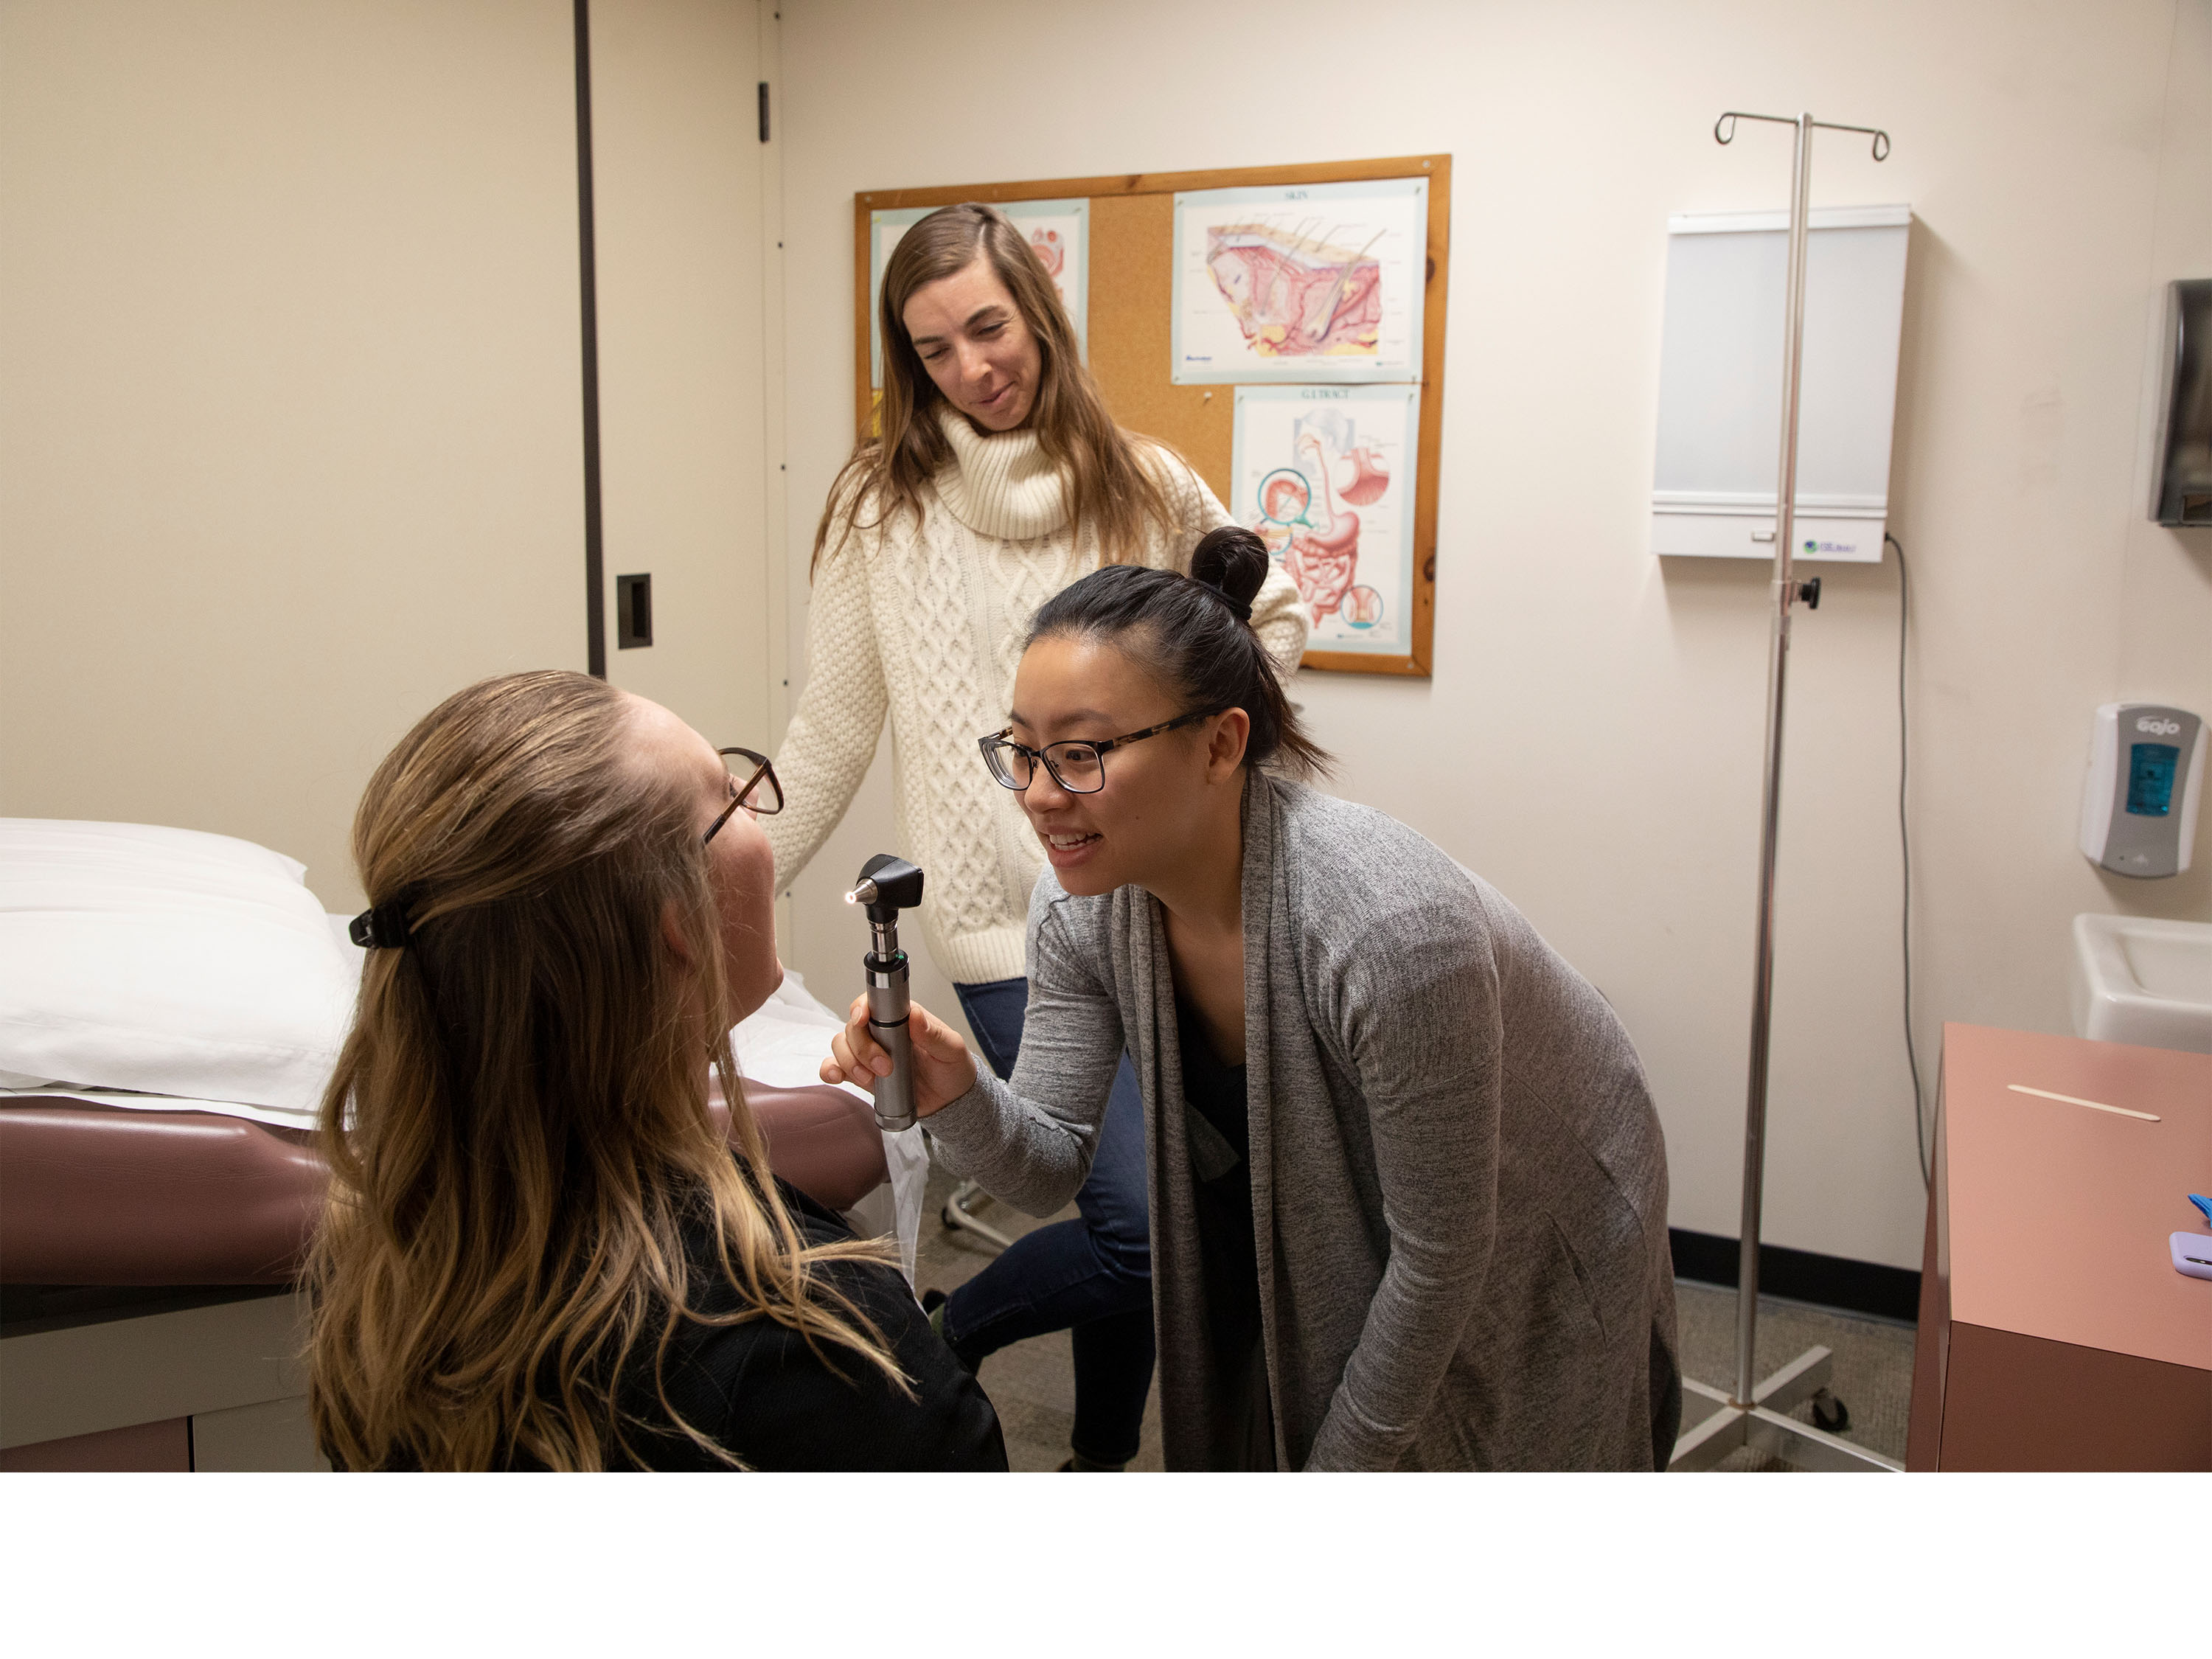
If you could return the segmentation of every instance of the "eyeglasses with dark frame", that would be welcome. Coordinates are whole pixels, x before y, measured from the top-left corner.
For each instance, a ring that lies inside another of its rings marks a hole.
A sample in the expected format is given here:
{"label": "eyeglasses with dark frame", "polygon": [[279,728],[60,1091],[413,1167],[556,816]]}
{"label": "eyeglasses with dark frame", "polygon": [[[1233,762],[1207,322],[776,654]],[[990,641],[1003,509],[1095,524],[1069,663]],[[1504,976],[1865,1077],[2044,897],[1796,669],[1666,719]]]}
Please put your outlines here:
{"label": "eyeglasses with dark frame", "polygon": [[740,806],[747,807],[757,816],[771,816],[781,811],[783,804],[780,785],[769,758],[748,749],[732,746],[718,750],[732,780],[733,790],[729,804],[701,838],[708,843]]}
{"label": "eyeglasses with dark frame", "polygon": [[1025,790],[1034,780],[1036,762],[1041,760],[1060,787],[1071,793],[1096,793],[1103,787],[1103,756],[1107,751],[1202,721],[1224,711],[1218,708],[1194,712],[1146,729],[1104,740],[1060,740],[1035,749],[1008,740],[1012,726],[978,739],[979,747],[994,779],[1006,788]]}

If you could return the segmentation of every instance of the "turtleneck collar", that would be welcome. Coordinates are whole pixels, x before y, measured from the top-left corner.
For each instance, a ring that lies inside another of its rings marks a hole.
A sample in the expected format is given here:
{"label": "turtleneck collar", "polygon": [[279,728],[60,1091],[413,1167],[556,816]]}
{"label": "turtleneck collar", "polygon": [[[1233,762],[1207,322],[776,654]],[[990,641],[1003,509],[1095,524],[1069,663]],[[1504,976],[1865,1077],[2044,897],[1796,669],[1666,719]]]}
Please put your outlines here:
{"label": "turtleneck collar", "polygon": [[933,480],[939,496],[955,518],[979,535],[1010,541],[1031,540],[1060,529],[1069,519],[1065,483],[1057,466],[1043,453],[1035,432],[1028,428],[985,435],[949,405],[939,403],[934,414],[954,453],[954,460]]}

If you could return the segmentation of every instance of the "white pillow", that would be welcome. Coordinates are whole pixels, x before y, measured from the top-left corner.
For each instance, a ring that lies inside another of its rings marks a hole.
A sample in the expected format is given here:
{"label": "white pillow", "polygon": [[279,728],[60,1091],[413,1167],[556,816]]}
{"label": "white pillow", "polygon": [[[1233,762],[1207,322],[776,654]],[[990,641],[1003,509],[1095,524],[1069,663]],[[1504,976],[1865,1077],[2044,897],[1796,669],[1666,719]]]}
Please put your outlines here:
{"label": "white pillow", "polygon": [[309,1115],[316,1109],[351,1018],[359,968],[344,957],[298,862],[247,842],[222,836],[147,825],[34,819],[0,819],[0,1070],[18,1081],[52,1081],[267,1106]]}

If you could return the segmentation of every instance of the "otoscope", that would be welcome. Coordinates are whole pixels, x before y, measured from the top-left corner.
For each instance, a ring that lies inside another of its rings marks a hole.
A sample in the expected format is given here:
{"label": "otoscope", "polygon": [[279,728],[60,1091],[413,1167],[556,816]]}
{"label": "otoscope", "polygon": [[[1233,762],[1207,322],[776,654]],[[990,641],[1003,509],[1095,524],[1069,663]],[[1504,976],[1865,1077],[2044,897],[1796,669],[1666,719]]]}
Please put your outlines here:
{"label": "otoscope", "polygon": [[887,854],[874,855],[864,865],[855,888],[845,896],[847,902],[865,905],[872,933],[872,948],[864,957],[869,1008],[869,1033],[892,1060],[891,1073],[873,1079],[873,1112],[881,1129],[895,1133],[913,1127],[917,1119],[913,1106],[909,1027],[908,961],[897,939],[897,912],[921,903],[925,872],[909,862]]}

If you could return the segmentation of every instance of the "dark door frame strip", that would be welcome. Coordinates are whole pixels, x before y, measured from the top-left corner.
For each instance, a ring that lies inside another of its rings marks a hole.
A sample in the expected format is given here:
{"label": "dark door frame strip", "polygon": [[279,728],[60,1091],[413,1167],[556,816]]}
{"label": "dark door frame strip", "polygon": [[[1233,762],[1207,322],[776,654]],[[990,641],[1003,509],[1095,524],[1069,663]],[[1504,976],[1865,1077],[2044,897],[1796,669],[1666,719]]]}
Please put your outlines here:
{"label": "dark door frame strip", "polygon": [[606,672],[595,258],[589,15],[588,0],[574,0],[579,228],[584,483],[585,572],[586,586],[587,672],[604,679]]}

